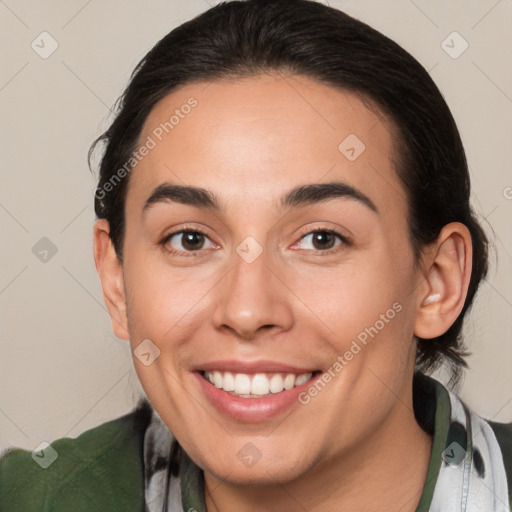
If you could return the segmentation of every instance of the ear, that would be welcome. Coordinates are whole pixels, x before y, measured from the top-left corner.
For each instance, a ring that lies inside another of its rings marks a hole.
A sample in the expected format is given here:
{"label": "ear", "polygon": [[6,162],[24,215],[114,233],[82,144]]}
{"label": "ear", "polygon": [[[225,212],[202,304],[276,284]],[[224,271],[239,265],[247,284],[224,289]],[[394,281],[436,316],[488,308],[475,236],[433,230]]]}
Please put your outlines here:
{"label": "ear", "polygon": [[424,281],[419,287],[417,311],[414,327],[414,333],[417,337],[428,339],[437,337],[445,333],[457,318],[463,307],[466,297],[471,275],[472,265],[472,249],[471,234],[466,226],[457,222],[446,225],[441,231],[436,241],[431,247],[423,261],[424,275]]}
{"label": "ear", "polygon": [[94,225],[94,256],[96,268],[101,282],[105,302],[111,318],[114,333],[119,339],[129,340],[126,310],[126,299],[122,265],[115,252],[114,246],[110,237],[110,227],[108,221],[104,219],[98,219]]}

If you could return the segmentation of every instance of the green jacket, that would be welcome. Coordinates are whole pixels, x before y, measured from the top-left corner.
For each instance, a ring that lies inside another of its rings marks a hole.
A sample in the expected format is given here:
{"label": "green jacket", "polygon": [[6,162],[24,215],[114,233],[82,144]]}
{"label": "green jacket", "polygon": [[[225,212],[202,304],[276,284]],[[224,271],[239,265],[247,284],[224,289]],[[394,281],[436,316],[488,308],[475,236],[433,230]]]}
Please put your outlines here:
{"label": "green jacket", "polygon": [[[9,449],[0,460],[0,512],[145,512],[147,491],[145,484],[145,465],[150,466],[144,452],[145,433],[155,426],[155,414],[147,402],[143,402],[130,413],[85,432],[75,439],[64,438],[51,442],[51,448],[32,452],[16,448]],[[509,512],[512,501],[512,424],[501,424],[487,421],[471,412],[457,397],[438,382],[421,374],[416,374],[414,382],[414,411],[420,424],[433,434],[433,443],[426,481],[417,512],[440,511],[444,512],[461,511]],[[202,471],[182,452],[181,456],[179,481],[183,511],[205,512]],[[151,510],[161,510],[160,504]]]}
{"label": "green jacket", "polygon": [[95,511],[124,512],[144,512],[143,447],[144,432],[150,417],[133,412],[87,431],[75,439],[63,438],[50,444],[59,456],[48,468],[43,469],[33,458],[29,451],[17,449],[7,451],[0,463],[0,512],[91,512]]}

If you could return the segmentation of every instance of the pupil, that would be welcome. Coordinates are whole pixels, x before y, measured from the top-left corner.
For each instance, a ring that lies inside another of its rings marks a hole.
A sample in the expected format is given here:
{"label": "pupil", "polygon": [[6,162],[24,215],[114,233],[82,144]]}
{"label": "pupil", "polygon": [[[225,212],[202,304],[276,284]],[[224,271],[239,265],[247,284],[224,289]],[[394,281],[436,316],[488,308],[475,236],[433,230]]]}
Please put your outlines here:
{"label": "pupil", "polygon": [[[324,249],[328,248],[332,248],[334,239],[334,235],[331,233],[323,231],[324,232],[319,232],[315,233],[313,240],[313,242],[316,248]],[[321,247],[317,247],[317,242],[319,242]]]}
{"label": "pupil", "polygon": [[197,247],[198,238],[203,236],[201,233],[189,232],[185,234],[185,235],[182,242],[184,247],[189,250],[196,250],[201,247]]}

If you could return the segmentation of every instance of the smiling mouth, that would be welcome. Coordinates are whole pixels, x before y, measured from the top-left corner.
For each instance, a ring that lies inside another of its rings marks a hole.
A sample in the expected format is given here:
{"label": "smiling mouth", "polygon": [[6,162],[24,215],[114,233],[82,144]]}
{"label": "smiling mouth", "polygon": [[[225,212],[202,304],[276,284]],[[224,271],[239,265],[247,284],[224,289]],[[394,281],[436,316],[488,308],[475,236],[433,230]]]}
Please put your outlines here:
{"label": "smiling mouth", "polygon": [[299,374],[287,373],[236,373],[224,371],[201,371],[202,377],[217,388],[225,391],[234,396],[245,398],[260,398],[281,393],[303,385],[321,373],[321,371],[317,371]]}

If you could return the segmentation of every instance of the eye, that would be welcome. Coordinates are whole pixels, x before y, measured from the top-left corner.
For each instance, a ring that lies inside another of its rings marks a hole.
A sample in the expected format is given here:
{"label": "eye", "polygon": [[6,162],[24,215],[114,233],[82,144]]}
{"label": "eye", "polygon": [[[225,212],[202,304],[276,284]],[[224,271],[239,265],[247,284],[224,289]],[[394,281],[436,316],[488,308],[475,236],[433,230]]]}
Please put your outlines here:
{"label": "eye", "polygon": [[[170,254],[181,256],[200,256],[201,249],[215,248],[217,247],[209,238],[206,234],[197,229],[182,229],[182,230],[171,233],[164,237],[161,243]],[[341,249],[345,246],[350,246],[351,244],[348,238],[335,230],[323,228],[308,232],[301,237],[301,240],[291,247],[325,253],[337,252],[337,248]]]}
{"label": "eye", "polygon": [[328,229],[317,229],[302,236],[299,243],[294,245],[293,248],[297,248],[299,244],[301,249],[311,250],[321,252],[336,252],[338,248],[342,248],[339,246],[349,246],[350,244],[349,240],[343,235],[334,230]]}
{"label": "eye", "polygon": [[[186,254],[200,251],[202,249],[216,247],[206,234],[196,229],[192,230],[187,228],[187,230],[183,230],[172,233],[166,236],[162,242],[165,248],[172,254],[190,256],[198,256],[195,254]],[[210,247],[205,247],[206,240],[210,242]]]}

